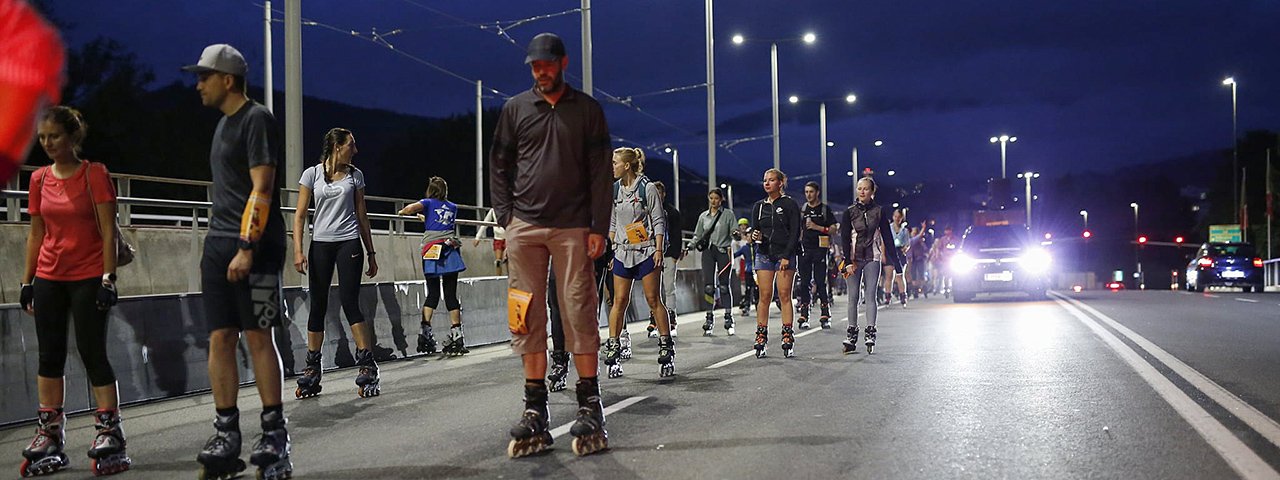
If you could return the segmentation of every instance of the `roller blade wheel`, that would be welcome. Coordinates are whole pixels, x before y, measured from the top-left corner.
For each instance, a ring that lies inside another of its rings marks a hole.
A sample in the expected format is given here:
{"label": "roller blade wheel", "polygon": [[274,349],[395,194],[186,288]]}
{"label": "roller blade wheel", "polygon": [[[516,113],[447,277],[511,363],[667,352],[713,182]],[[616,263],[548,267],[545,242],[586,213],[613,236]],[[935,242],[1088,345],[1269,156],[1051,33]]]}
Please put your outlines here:
{"label": "roller blade wheel", "polygon": [[549,446],[553,444],[553,438],[549,432],[542,432],[541,434],[525,439],[513,439],[508,443],[507,453],[510,458],[514,459],[533,455],[545,451]]}
{"label": "roller blade wheel", "polygon": [[287,456],[282,458],[273,464],[259,468],[256,473],[256,480],[286,480],[292,478],[293,468],[290,460]]}
{"label": "roller blade wheel", "polygon": [[209,463],[203,463],[198,473],[198,480],[227,480],[239,476],[246,468],[246,463],[238,458],[225,461],[216,461]]}
{"label": "roller blade wheel", "polygon": [[572,441],[572,449],[576,456],[584,456],[599,452],[608,449],[608,443],[607,434],[603,432],[599,432],[579,437],[575,437]]}
{"label": "roller blade wheel", "polygon": [[821,329],[831,329],[832,327],[831,323],[829,318],[825,317],[821,318],[820,319],[820,325]]}
{"label": "roller blade wheel", "polygon": [[297,387],[295,393],[295,398],[300,399],[309,398],[317,396],[321,393],[322,389],[322,385],[317,385],[313,387]]}
{"label": "roller blade wheel", "polygon": [[784,354],[784,358],[794,358],[796,354],[794,346],[791,344],[784,344],[783,347]]}
{"label": "roller blade wheel", "polygon": [[620,363],[616,363],[607,365],[608,369],[608,373],[607,374],[608,378],[618,378],[623,376],[623,369]]}
{"label": "roller blade wheel", "polygon": [[767,346],[759,344],[755,346],[755,355],[757,359],[762,359],[767,357]]}
{"label": "roller blade wheel", "polygon": [[125,453],[122,452],[91,460],[91,471],[96,476],[112,475],[126,471],[130,469],[132,461]]}
{"label": "roller blade wheel", "polygon": [[437,353],[437,345],[434,337],[423,337],[420,333],[418,340],[418,344],[416,350],[419,353],[430,355]]}
{"label": "roller blade wheel", "polygon": [[380,395],[380,390],[379,381],[362,386],[357,386],[357,393],[360,398],[368,398],[375,397]]}
{"label": "roller blade wheel", "polygon": [[55,455],[45,457],[35,461],[24,459],[20,467],[20,473],[21,477],[25,477],[40,476],[55,473],[65,468],[69,465],[69,461],[64,453],[59,453]]}
{"label": "roller blade wheel", "polygon": [[714,322],[712,318],[708,318],[702,327],[704,336],[713,336],[714,326]]}

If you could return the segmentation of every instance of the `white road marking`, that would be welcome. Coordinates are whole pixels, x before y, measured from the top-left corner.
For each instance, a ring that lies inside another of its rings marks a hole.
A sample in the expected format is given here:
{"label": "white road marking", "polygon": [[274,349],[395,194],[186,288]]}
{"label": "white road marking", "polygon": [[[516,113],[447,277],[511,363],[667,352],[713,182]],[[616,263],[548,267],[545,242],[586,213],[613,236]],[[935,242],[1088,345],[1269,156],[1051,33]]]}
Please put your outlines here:
{"label": "white road marking", "polygon": [[1203,296],[1210,298],[1219,298],[1219,295],[1211,294],[1207,294],[1207,293]]}
{"label": "white road marking", "polygon": [[1132,349],[1082,310],[1086,310],[1138,345],[1258,432],[1274,444],[1280,439],[1280,426],[1218,385],[1144,338],[1128,329],[1114,320],[1080,301],[1052,292],[1056,302],[1088,327],[1128,364],[1186,421],[1203,437],[1206,441],[1238,474],[1247,479],[1280,479],[1280,474],[1223,425]]}
{"label": "white road marking", "polygon": [[[755,353],[754,346],[752,349],[746,352],[706,367],[706,369],[716,369],[733,364],[746,358],[753,357]],[[821,330],[821,328],[814,328],[794,335],[797,339],[807,335],[815,333]],[[848,317],[844,317],[837,322],[847,322]],[[859,316],[863,316],[865,313],[859,313]]]}
{"label": "white road marking", "polygon": [[[603,410],[606,420],[608,415],[613,414],[622,409],[637,403],[648,398],[648,396],[634,396],[623,400],[607,407]],[[570,422],[554,429],[550,432],[553,438],[557,438],[562,436],[570,431],[571,427],[574,422]]]}
{"label": "white road marking", "polygon": [[1236,301],[1238,301],[1250,303],[1259,303],[1259,300],[1243,298],[1235,298]]}

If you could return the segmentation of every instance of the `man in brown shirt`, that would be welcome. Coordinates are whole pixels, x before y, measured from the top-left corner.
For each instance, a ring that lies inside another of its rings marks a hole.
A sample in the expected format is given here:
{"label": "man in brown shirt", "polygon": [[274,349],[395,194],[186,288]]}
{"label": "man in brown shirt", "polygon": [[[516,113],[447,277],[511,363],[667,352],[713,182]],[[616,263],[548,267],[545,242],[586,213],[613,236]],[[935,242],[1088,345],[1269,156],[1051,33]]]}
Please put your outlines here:
{"label": "man in brown shirt", "polygon": [[603,254],[611,204],[611,142],[603,112],[596,100],[564,83],[564,73],[569,63],[562,40],[554,34],[542,33],[529,42],[527,61],[536,85],[506,102],[499,118],[490,155],[490,192],[498,223],[506,228],[507,254],[510,263],[508,308],[513,351],[522,357],[525,380],[525,408],[518,423],[512,427],[508,454],[514,458],[539,452],[551,444],[545,377],[547,366],[547,328],[546,300],[548,268],[554,271],[567,344],[580,379],[576,386],[579,409],[572,429],[574,453],[584,455],[607,448],[597,373],[599,343],[598,296],[592,270],[593,260]]}

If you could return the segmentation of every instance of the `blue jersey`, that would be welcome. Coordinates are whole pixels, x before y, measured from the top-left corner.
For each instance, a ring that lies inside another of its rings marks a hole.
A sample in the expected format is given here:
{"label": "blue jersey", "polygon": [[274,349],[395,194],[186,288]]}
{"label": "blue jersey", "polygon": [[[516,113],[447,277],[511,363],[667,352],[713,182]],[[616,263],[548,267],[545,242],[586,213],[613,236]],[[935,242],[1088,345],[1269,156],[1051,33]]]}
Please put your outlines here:
{"label": "blue jersey", "polygon": [[453,232],[455,228],[455,223],[457,215],[458,209],[457,205],[446,200],[429,198],[418,201],[423,207],[424,222],[426,231],[442,231]]}

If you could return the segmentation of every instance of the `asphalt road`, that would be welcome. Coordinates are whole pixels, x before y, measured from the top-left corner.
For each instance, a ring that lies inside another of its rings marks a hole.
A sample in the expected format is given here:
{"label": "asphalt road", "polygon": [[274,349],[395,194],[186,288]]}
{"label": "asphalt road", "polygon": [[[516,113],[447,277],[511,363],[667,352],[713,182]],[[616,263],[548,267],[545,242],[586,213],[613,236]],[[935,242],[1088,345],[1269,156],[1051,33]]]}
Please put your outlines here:
{"label": "asphalt road", "polygon": [[[293,401],[291,380],[286,382],[296,478],[326,479],[385,478],[1085,478],[1280,478],[1280,374],[1280,294],[1189,294],[1176,292],[1066,293],[1041,302],[1015,298],[960,304],[937,298],[881,309],[877,353],[842,355],[843,319],[832,330],[799,331],[797,359],[781,358],[779,316],[774,312],[769,358],[751,356],[752,322],[739,319],[738,336],[701,336],[699,313],[682,316],[675,378],[658,379],[655,340],[645,338],[642,325],[631,326],[637,350],[621,379],[602,379],[612,450],[595,456],[574,457],[567,434],[558,436],[551,452],[518,460],[506,459],[507,431],[522,409],[520,364],[503,345],[479,348],[461,359],[414,359],[383,364],[382,396],[370,399],[356,397],[352,369],[328,373],[320,397]],[[120,478],[195,478],[195,455],[211,431],[212,408],[209,394],[128,408],[123,413],[135,467]],[[68,421],[68,449],[74,465],[54,478],[91,478],[84,452],[92,436],[91,418],[81,415]],[[15,471],[32,427],[0,430],[0,444]],[[571,388],[552,395],[552,427],[570,424],[576,405]],[[260,407],[251,388],[241,396],[246,459],[258,426],[251,420]]]}

